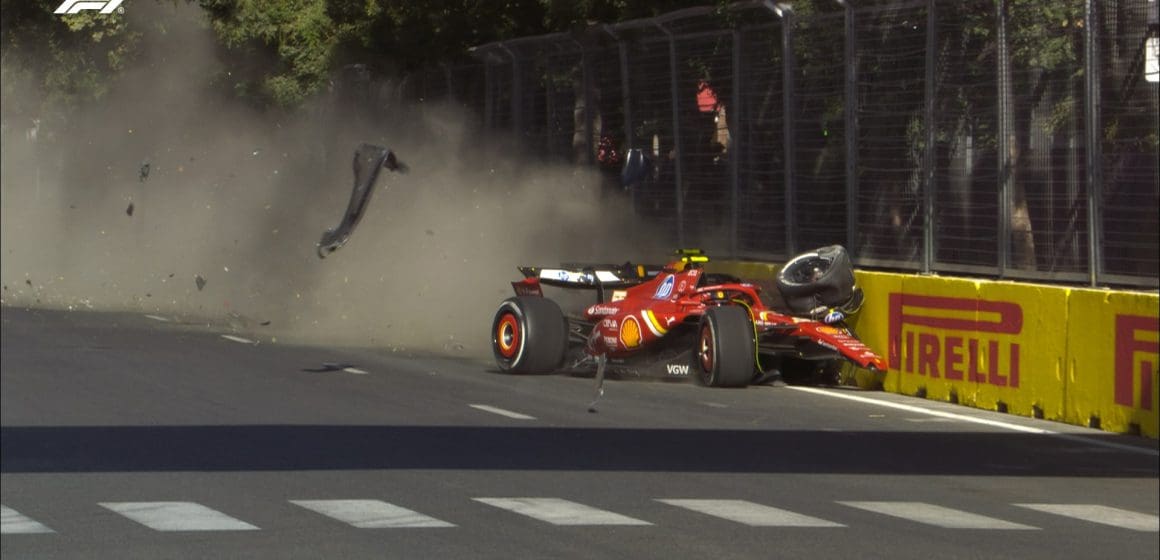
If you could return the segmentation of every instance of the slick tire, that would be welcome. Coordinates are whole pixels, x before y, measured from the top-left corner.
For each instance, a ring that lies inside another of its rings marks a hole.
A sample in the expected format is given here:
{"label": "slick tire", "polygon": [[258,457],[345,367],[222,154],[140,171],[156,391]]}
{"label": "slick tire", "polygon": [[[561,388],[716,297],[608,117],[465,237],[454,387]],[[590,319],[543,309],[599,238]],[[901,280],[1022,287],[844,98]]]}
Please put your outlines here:
{"label": "slick tire", "polygon": [[693,369],[703,385],[713,387],[745,387],[753,380],[755,372],[755,347],[754,330],[748,311],[738,305],[709,308],[700,321],[693,358]]}
{"label": "slick tire", "polygon": [[[830,246],[798,255],[785,264],[776,276],[776,285],[786,304],[796,313],[804,313],[818,306],[837,306],[847,302],[853,294],[855,280],[849,257],[844,248],[837,246]],[[813,278],[812,274],[815,268],[821,271],[820,277]]]}
{"label": "slick tire", "polygon": [[495,315],[492,327],[492,346],[497,365],[501,371],[519,374],[539,374],[550,373],[560,368],[563,362],[568,345],[568,322],[558,304],[552,300],[541,297],[512,297],[501,303]]}

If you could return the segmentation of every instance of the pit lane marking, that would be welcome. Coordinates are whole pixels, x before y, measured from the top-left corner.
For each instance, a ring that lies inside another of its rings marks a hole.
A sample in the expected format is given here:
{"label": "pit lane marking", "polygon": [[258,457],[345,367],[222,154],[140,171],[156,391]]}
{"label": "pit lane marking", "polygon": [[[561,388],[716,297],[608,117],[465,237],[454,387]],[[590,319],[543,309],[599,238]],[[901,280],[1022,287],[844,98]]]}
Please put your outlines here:
{"label": "pit lane marking", "polygon": [[819,395],[849,400],[862,403],[955,420],[986,425],[1020,432],[1046,435],[1086,445],[1102,447],[1154,456],[1160,456],[1160,451],[1116,443],[1103,441],[1081,437],[1045,429],[1030,427],[994,420],[929,409],[905,404],[879,400],[815,388],[798,386],[791,386],[787,388]]}
{"label": "pit lane marking", "polygon": [[1092,504],[1017,503],[1013,505],[1034,510],[1090,522],[1142,532],[1160,532],[1160,517],[1111,507]]}
{"label": "pit lane marking", "polygon": [[642,526],[653,525],[649,522],[567,500],[556,498],[534,498],[530,497],[512,498],[487,498],[479,497],[472,500],[559,526],[625,525],[634,526]]}
{"label": "pit lane marking", "polygon": [[845,527],[845,525],[773,507],[763,505],[743,500],[727,499],[658,499],[660,502],[743,524],[753,527]]}
{"label": "pit lane marking", "polygon": [[53,530],[37,521],[28,517],[17,511],[7,506],[0,505],[0,534],[30,534],[53,533]]}
{"label": "pit lane marking", "polygon": [[359,528],[377,529],[382,528],[441,528],[452,527],[456,525],[399,506],[378,500],[342,499],[338,500],[291,500],[290,502],[296,505]]}
{"label": "pit lane marking", "polygon": [[950,529],[1028,530],[1038,530],[1039,528],[922,502],[886,502],[864,501],[840,501],[836,503],[859,509],[925,524]]}
{"label": "pit lane marking", "polygon": [[192,502],[100,502],[101,506],[157,531],[222,531],[259,530],[255,526],[200,504]]}
{"label": "pit lane marking", "polygon": [[507,410],[482,404],[469,404],[470,407],[483,411],[519,420],[534,420],[537,418],[508,410]]}

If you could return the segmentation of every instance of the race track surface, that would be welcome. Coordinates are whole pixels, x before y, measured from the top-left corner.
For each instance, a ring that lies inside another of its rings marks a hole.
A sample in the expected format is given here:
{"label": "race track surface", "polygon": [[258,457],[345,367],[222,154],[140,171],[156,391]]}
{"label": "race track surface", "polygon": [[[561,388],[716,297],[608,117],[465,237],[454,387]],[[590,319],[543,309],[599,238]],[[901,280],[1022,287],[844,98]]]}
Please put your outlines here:
{"label": "race track surface", "polygon": [[139,315],[3,309],[0,411],[1,554],[9,558],[882,558],[1158,558],[1158,455],[1155,441],[850,388],[755,387],[718,391],[687,383],[611,380],[596,413],[588,413],[593,379],[561,375],[516,377],[499,373],[487,362],[401,354],[374,348],[333,348],[264,343],[245,333]]}

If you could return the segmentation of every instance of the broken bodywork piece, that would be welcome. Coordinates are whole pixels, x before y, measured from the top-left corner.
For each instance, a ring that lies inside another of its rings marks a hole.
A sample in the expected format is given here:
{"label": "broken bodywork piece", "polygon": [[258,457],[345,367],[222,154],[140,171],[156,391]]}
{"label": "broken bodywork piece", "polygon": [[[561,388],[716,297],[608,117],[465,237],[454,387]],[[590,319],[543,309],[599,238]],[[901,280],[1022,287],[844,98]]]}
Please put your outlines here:
{"label": "broken bodywork piece", "polygon": [[318,245],[318,257],[324,258],[345,244],[365,212],[381,169],[386,169],[402,173],[407,171],[407,167],[399,161],[391,150],[379,146],[363,143],[356,149],[353,161],[354,185],[348,206],[339,225],[335,228],[326,230]]}

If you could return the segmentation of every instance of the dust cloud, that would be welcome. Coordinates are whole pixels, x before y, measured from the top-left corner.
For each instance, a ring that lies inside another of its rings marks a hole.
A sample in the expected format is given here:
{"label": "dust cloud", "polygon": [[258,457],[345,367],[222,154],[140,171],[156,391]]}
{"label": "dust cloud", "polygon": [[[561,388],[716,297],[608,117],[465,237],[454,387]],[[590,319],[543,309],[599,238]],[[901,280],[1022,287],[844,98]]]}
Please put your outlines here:
{"label": "dust cloud", "polygon": [[[212,35],[195,6],[140,3],[127,8],[126,17],[153,18],[142,38],[142,55],[100,101],[59,128],[44,117],[32,140],[33,112],[41,93],[30,84],[6,83],[0,212],[2,305],[144,313],[179,321],[211,323],[264,342],[299,342],[441,352],[476,357],[490,355],[488,333],[494,307],[511,293],[510,282],[519,278],[516,265],[555,265],[563,261],[657,260],[667,248],[648,242],[655,237],[634,220],[625,200],[601,193],[601,178],[595,170],[523,159],[504,138],[479,137],[469,124],[476,119],[455,107],[430,104],[384,106],[376,116],[348,109],[333,92],[324,94],[294,115],[259,112],[208,86],[229,79]],[[351,193],[353,150],[362,141],[390,147],[411,168],[408,174],[383,173],[362,221],[346,246],[321,261],[315,252],[322,231],[338,224]]]}

